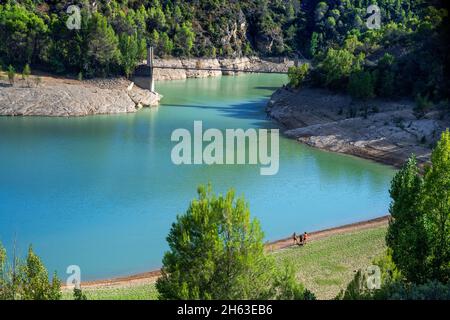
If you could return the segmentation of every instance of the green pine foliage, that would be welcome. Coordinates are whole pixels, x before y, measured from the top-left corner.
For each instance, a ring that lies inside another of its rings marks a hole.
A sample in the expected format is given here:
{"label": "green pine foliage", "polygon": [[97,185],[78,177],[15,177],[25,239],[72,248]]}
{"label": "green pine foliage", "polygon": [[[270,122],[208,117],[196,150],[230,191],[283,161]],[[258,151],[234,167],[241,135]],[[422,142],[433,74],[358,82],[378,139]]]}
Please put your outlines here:
{"label": "green pine foliage", "polygon": [[257,220],[251,219],[248,207],[243,199],[235,200],[233,191],[228,192],[225,196],[216,196],[212,194],[210,188],[199,187],[198,199],[192,201],[186,213],[178,217],[167,238],[170,249],[163,258],[162,276],[158,279],[157,288],[161,299],[265,299],[269,297],[269,289],[272,277],[274,266],[269,257],[264,254],[263,234]]}
{"label": "green pine foliage", "polygon": [[[377,4],[381,10],[381,29],[367,29],[366,22],[368,17],[367,8],[374,1],[368,0],[323,1],[313,0],[262,0],[224,1],[220,0],[184,1],[167,0],[97,1],[96,10],[87,1],[75,1],[81,8],[81,30],[69,30],[66,26],[67,16],[65,3],[46,0],[32,2],[25,0],[5,0],[0,6],[0,60],[5,66],[10,64],[21,69],[25,64],[38,65],[54,72],[77,75],[80,71],[87,77],[121,74],[129,76],[137,64],[145,58],[146,44],[154,45],[156,56],[210,57],[251,55],[270,56],[298,56],[310,58],[319,66],[312,74],[313,83],[334,89],[347,90],[350,74],[362,68],[374,76],[374,94],[382,97],[427,95],[433,102],[448,99],[450,89],[448,67],[448,14],[442,1],[412,0],[399,1],[379,0]],[[389,62],[382,59],[383,55],[391,56],[393,60]],[[126,48],[133,48],[130,54]]]}
{"label": "green pine foliage", "polygon": [[388,245],[393,251],[393,260],[407,279],[417,283],[422,283],[428,280],[436,280],[444,282],[450,281],[450,150],[450,133],[447,129],[442,136],[436,147],[432,152],[431,165],[425,169],[425,175],[421,177],[414,157],[410,159],[402,169],[394,178],[391,188],[392,201],[390,211],[392,218],[386,240]]}
{"label": "green pine foliage", "polygon": [[57,300],[61,299],[61,283],[55,273],[50,281],[46,268],[39,257],[34,253],[30,245],[26,260],[22,261],[14,256],[13,260],[10,264],[7,259],[6,251],[0,242],[0,300]]}
{"label": "green pine foliage", "polygon": [[390,191],[392,200],[390,208],[391,219],[386,237],[386,243],[388,247],[386,255],[372,262],[381,269],[381,288],[368,290],[365,280],[365,276],[362,271],[358,272],[345,290],[338,295],[338,299],[438,299],[448,300],[450,296],[450,132],[447,128],[432,153],[431,160],[431,166],[426,167],[422,176],[414,156],[410,158],[393,179]]}
{"label": "green pine foliage", "polygon": [[337,49],[329,48],[324,58],[321,62],[317,71],[320,75],[321,81],[326,86],[332,89],[338,89],[343,87],[348,80],[351,73],[357,72],[362,70],[362,64],[364,60],[364,53],[359,53],[356,57],[353,53],[346,49]]}
{"label": "green pine foliage", "polygon": [[374,77],[370,72],[366,71],[360,71],[350,75],[348,87],[348,91],[352,98],[362,100],[366,100],[375,97],[374,90]]}
{"label": "green pine foliage", "polygon": [[301,86],[308,74],[309,68],[309,64],[304,63],[300,66],[296,67],[296,66],[291,67],[288,69],[289,85],[293,88],[298,88]]}
{"label": "green pine foliage", "polygon": [[450,281],[450,130],[443,133],[441,138],[431,155],[431,166],[427,167],[424,176],[423,191],[421,195],[422,202],[420,210],[424,212],[424,225],[428,248],[426,258],[426,262],[429,269],[429,277],[443,282]]}
{"label": "green pine foliage", "polygon": [[264,250],[263,233],[257,220],[251,219],[248,206],[243,198],[235,198],[234,191],[230,190],[226,195],[214,196],[210,186],[198,188],[198,199],[193,200],[185,214],[177,217],[177,221],[173,224],[167,239],[170,249],[163,258],[162,276],[156,281],[160,299],[265,299],[274,298],[297,299],[312,299],[313,295],[304,289],[296,280],[292,269],[287,270],[283,273],[277,274],[274,261]]}
{"label": "green pine foliage", "polygon": [[272,298],[279,300],[316,300],[315,295],[310,291],[304,288],[304,287],[296,278],[294,265],[287,263],[282,270],[277,272],[275,275],[273,286],[274,297]]}
{"label": "green pine foliage", "polygon": [[137,34],[132,35],[122,34],[119,39],[119,44],[121,64],[123,71],[127,78],[129,78],[136,67],[139,59],[140,54],[139,49],[139,44]]}

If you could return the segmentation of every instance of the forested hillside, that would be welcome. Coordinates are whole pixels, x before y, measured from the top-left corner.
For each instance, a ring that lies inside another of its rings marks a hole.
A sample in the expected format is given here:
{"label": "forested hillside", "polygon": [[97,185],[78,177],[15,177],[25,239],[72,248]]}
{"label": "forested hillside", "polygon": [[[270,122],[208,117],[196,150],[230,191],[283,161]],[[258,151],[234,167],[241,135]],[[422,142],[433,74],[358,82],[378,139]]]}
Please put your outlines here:
{"label": "forested hillside", "polygon": [[[329,1],[309,0],[130,0],[81,0],[67,1],[45,0],[0,0],[0,64],[5,68],[10,64],[20,71],[26,63],[60,73],[81,74],[85,77],[102,76],[113,74],[130,74],[138,62],[144,58],[147,43],[154,45],[157,56],[195,56],[202,57],[255,55],[266,56],[292,56],[297,54],[324,64],[323,72],[315,77],[317,81],[332,88],[348,84],[350,75],[366,60],[384,66],[378,73],[379,87],[375,93],[386,95],[418,93],[439,97],[447,96],[447,43],[441,39],[448,34],[447,14],[439,1],[413,0],[333,0]],[[371,14],[367,14],[367,7],[375,2],[381,10],[381,29],[368,29],[366,23]],[[65,23],[75,14],[66,10],[73,3],[81,8],[80,28],[70,30]],[[399,73],[407,84],[397,91],[392,85]],[[363,75],[363,81],[372,81]],[[345,82],[340,81],[342,76],[347,78]]]}

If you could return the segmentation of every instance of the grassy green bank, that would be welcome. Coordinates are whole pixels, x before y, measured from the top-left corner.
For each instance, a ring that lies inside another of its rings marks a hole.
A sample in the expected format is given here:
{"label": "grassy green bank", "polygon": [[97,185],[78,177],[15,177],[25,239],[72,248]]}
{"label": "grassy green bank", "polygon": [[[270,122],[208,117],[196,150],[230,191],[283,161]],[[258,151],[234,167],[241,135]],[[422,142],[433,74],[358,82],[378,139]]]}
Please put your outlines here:
{"label": "grassy green bank", "polygon": [[385,248],[385,237],[387,226],[382,226],[374,228],[336,235],[312,242],[304,247],[292,247],[275,252],[274,254],[278,262],[289,261],[295,264],[298,278],[307,288],[315,293],[318,299],[333,299],[341,289],[346,287],[354,275],[354,271],[370,265],[373,258],[381,254]]}
{"label": "grassy green bank", "polygon": [[[303,247],[293,247],[279,250],[273,253],[277,263],[292,262],[296,267],[298,279],[310,290],[314,292],[319,299],[332,299],[352,279],[355,270],[362,268],[370,264],[373,258],[382,253],[385,248],[384,239],[386,231],[386,226],[379,227],[335,235],[312,242]],[[88,288],[83,289],[88,299],[100,300],[104,299],[123,300],[131,299],[142,300],[157,298],[157,292],[153,283],[147,284],[134,284],[110,287]],[[71,292],[64,292],[64,299],[72,299]]]}

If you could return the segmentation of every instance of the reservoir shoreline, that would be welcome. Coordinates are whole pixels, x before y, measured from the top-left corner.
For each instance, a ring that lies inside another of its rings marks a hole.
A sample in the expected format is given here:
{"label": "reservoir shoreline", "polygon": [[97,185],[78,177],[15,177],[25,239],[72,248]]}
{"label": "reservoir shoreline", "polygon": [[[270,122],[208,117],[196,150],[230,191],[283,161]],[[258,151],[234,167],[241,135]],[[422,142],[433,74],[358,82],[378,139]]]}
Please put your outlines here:
{"label": "reservoir shoreline", "polygon": [[[39,72],[26,79],[16,79],[13,86],[8,82],[6,74],[0,74],[0,116],[30,116],[73,117],[106,114],[135,113],[143,107],[150,107],[157,106],[162,98],[160,94],[146,90],[150,78],[142,76],[141,70],[146,68],[144,63],[137,68],[134,76],[129,80],[123,77],[107,78],[100,78],[85,80],[78,80],[46,73]],[[216,69],[233,69],[246,71],[255,70],[261,70],[267,72],[286,72],[295,62],[285,59],[262,59],[255,57],[241,57],[243,58],[203,59],[199,58],[179,59],[155,59],[155,65],[168,68],[172,67],[176,69],[154,69],[153,79],[157,81],[176,80],[183,80],[189,78],[200,78],[238,75],[243,73],[227,71],[220,71]],[[196,68],[209,69],[213,70],[191,70]]]}
{"label": "reservoir shoreline", "polygon": [[[123,287],[146,284],[155,282],[161,275],[161,269],[152,270],[152,271],[125,276],[82,282],[80,287],[93,289],[109,287]],[[308,232],[309,237],[309,241],[315,241],[335,235],[351,233],[357,231],[375,228],[388,225],[390,215],[385,215],[380,217],[376,218],[324,229],[311,232]],[[273,252],[294,246],[293,243],[292,236],[290,236],[285,238],[266,243],[265,247],[268,252]],[[64,283],[62,286],[63,290],[69,290]],[[303,232],[303,230],[297,230],[297,232]]]}
{"label": "reservoir shoreline", "polygon": [[285,87],[275,90],[268,103],[266,109],[268,116],[282,126],[284,135],[301,143],[323,150],[356,156],[399,168],[413,153],[421,165],[430,162],[431,149],[445,129],[450,127],[450,116],[436,109],[432,109],[422,116],[417,116],[414,110],[415,105],[414,101],[403,99],[396,100],[374,99],[367,101],[355,101],[349,95],[338,93],[323,89],[307,87],[296,90]]}
{"label": "reservoir shoreline", "polygon": [[[143,110],[136,113],[113,116],[77,117],[1,117],[1,152],[10,155],[2,160],[4,182],[1,187],[4,211],[16,212],[13,216],[5,215],[1,216],[0,231],[5,239],[13,239],[13,232],[21,235],[20,241],[23,247],[31,243],[36,247],[49,269],[64,275],[67,265],[82,265],[84,280],[105,279],[159,268],[167,244],[165,238],[177,213],[185,212],[185,204],[192,200],[198,185],[211,182],[217,192],[222,193],[232,187],[244,193],[261,223],[268,240],[280,239],[294,231],[310,231],[336,225],[369,219],[386,212],[388,202],[387,187],[395,170],[389,167],[351,157],[337,155],[308,148],[286,138],[280,138],[280,156],[283,169],[274,177],[261,177],[256,166],[229,167],[225,166],[174,166],[164,155],[169,155],[173,145],[168,138],[174,130],[200,119],[207,122],[205,126],[222,130],[229,128],[279,128],[265,114],[264,109],[268,99],[275,89],[282,86],[287,79],[281,75],[248,75],[240,77],[220,77],[199,79],[195,81],[166,81],[159,84],[158,89],[165,97],[163,107]],[[153,183],[156,181],[173,181],[174,183]],[[326,194],[328,201],[321,201]],[[42,222],[52,221],[51,226]],[[277,213],[283,212],[283,220]],[[32,166],[28,161],[33,156]]]}
{"label": "reservoir shoreline", "polygon": [[[409,100],[393,101],[372,100],[366,103],[353,101],[349,96],[328,91],[323,89],[305,88],[297,91],[282,87],[273,93],[267,105],[266,111],[269,117],[279,124],[284,135],[304,144],[326,151],[348,154],[399,168],[412,153],[416,155],[419,163],[426,163],[430,160],[431,147],[445,128],[450,126],[450,119],[441,119],[439,113],[431,112],[421,119],[416,118],[413,111],[414,102]],[[144,107],[158,106],[163,96],[145,89],[148,78],[139,76],[140,65],[133,79],[117,78],[101,78],[82,81],[46,74],[37,74],[26,80],[16,80],[15,86],[10,86],[4,77],[0,79],[0,116],[30,116],[73,117],[106,114],[134,113]],[[255,57],[242,57],[244,58],[212,59],[191,58],[155,59],[155,66],[173,67],[177,69],[154,69],[154,80],[165,81],[237,75],[242,73],[216,70],[221,69],[259,70],[279,72],[286,72],[295,62],[285,59],[262,59]],[[33,77],[40,77],[40,84],[33,84]],[[215,70],[192,70],[192,68],[210,68]]]}

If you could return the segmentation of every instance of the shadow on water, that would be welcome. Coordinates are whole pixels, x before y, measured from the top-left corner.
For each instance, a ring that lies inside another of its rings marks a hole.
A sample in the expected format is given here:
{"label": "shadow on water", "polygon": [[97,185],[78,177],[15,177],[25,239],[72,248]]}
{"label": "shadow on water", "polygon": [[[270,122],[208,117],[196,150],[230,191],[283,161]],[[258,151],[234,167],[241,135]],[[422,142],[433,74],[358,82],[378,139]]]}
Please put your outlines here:
{"label": "shadow on water", "polygon": [[255,86],[254,89],[261,90],[266,90],[275,91],[279,89],[281,87],[279,86]]}
{"label": "shadow on water", "polygon": [[249,125],[258,129],[261,128],[275,128],[276,126],[267,116],[264,110],[267,99],[262,99],[260,100],[250,101],[242,103],[236,104],[232,104],[228,106],[197,105],[189,104],[167,104],[166,107],[181,108],[189,108],[196,109],[209,110],[219,112],[220,115],[233,118],[247,120],[254,120],[248,123]]}

